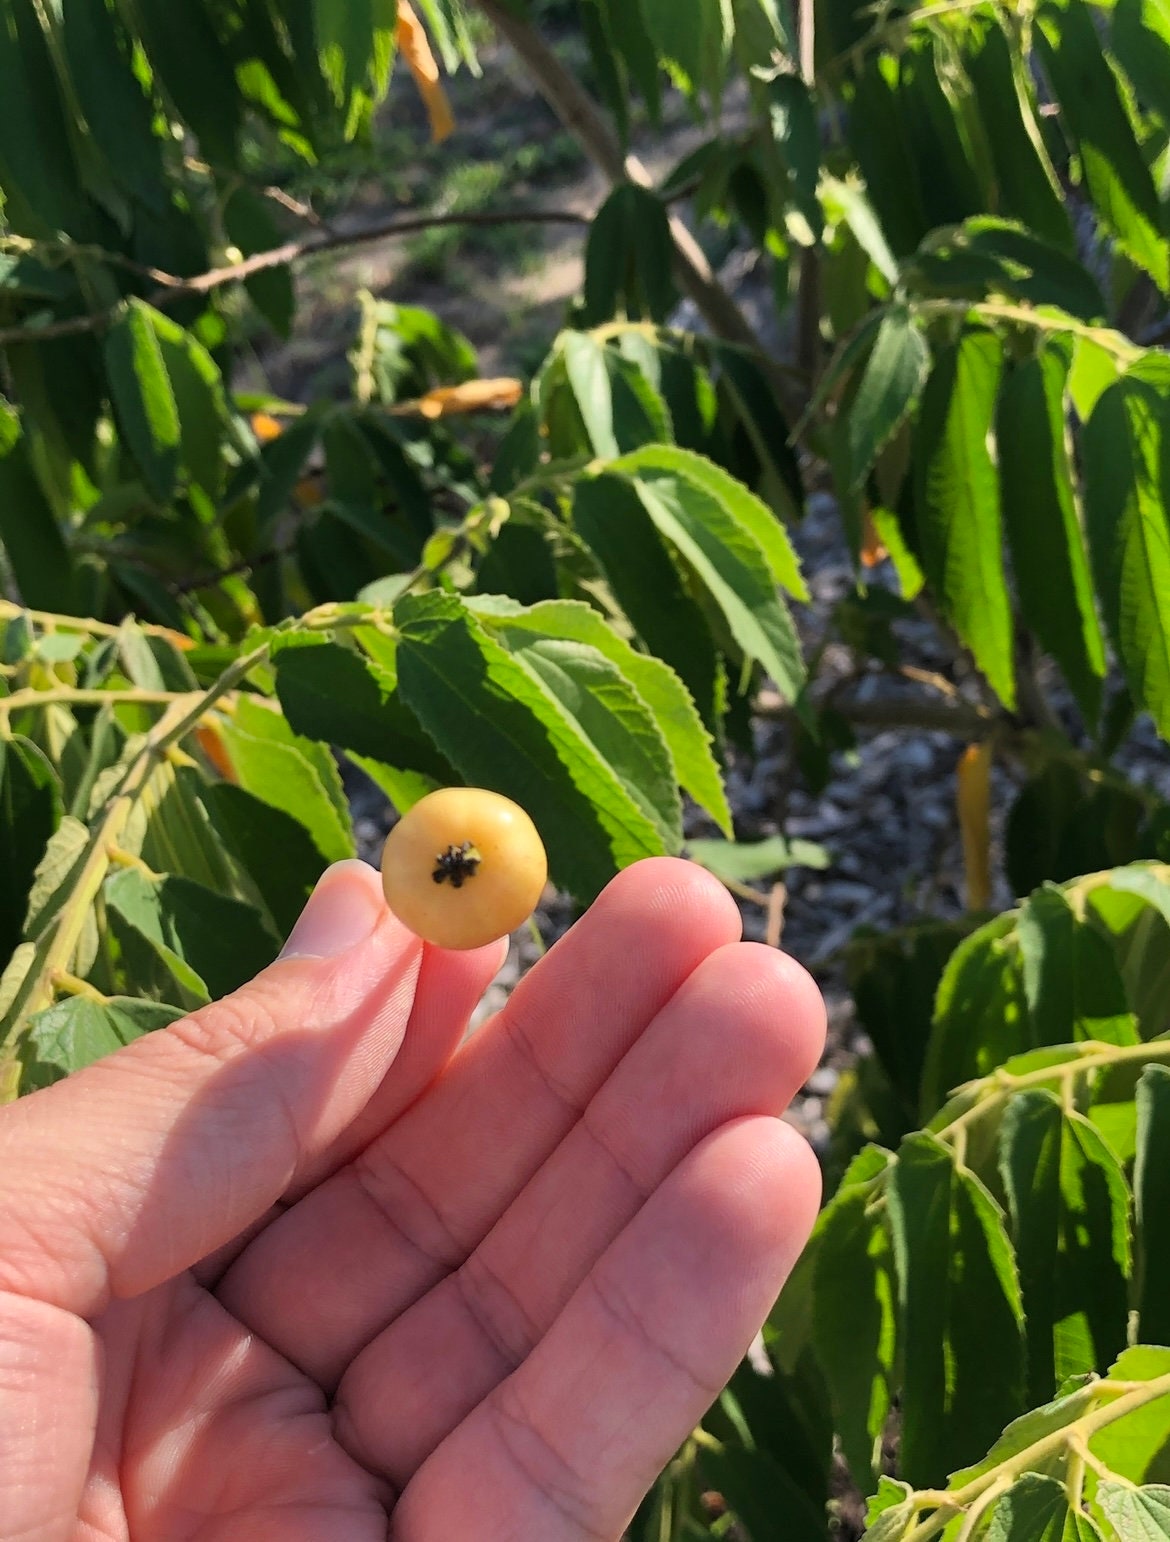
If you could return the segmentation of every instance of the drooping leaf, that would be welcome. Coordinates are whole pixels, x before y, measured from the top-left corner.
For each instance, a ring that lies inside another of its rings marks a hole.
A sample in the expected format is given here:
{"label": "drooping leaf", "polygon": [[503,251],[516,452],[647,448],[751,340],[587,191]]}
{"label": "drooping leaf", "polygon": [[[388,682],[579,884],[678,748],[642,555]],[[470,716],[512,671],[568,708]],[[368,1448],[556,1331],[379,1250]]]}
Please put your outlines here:
{"label": "drooping leaf", "polygon": [[207,788],[204,795],[212,819],[229,849],[238,855],[267,908],[279,936],[287,938],[323,870],[323,857],[304,823],[237,785],[222,781]]}
{"label": "drooping leaf", "polygon": [[0,842],[4,851],[4,861],[0,868],[0,958],[5,964],[20,942],[35,872],[63,814],[60,783],[46,755],[29,741],[17,736],[0,743]]}
{"label": "drooping leaf", "polygon": [[1132,372],[1101,394],[1082,436],[1087,524],[1094,572],[1104,616],[1136,702],[1151,712],[1163,737],[1170,737],[1170,609],[1165,602],[1170,580],[1170,392]]}
{"label": "drooping leaf", "polygon": [[1107,939],[1075,913],[1063,891],[1051,884],[1035,892],[1019,914],[1018,932],[1027,1001],[1037,1043],[1055,1045],[1087,1040],[1130,1045],[1140,1042],[1137,1022],[1129,1007],[1125,987]]}
{"label": "drooping leaf", "polygon": [[878,454],[912,411],[926,379],[930,361],[930,351],[921,331],[904,305],[895,305],[885,312],[856,389],[839,419],[849,489],[859,489]]}
{"label": "drooping leaf", "polygon": [[242,105],[229,55],[221,42],[209,13],[200,5],[185,5],[178,11],[164,0],[136,0],[131,12],[125,0],[117,0],[129,27],[140,37],[156,79],[198,139],[204,156],[223,169],[235,168],[242,117]]}
{"label": "drooping leaf", "polygon": [[1032,1031],[1025,1004],[1024,985],[1013,919],[1009,914],[990,923],[960,945],[949,960],[939,986],[935,1012],[935,1026],[923,1074],[922,1110],[927,1117],[941,1107],[950,1091],[969,1079],[990,1073],[997,1065],[1032,1046]]}
{"label": "drooping leaf", "polygon": [[1170,248],[1163,232],[1157,192],[1116,79],[1104,55],[1091,10],[1082,0],[1044,0],[1037,13],[1036,42],[1060,103],[1062,118],[1079,152],[1082,176],[1099,218],[1131,258],[1148,273],[1164,291],[1170,283]]}
{"label": "drooping leaf", "polygon": [[698,1461],[705,1481],[711,1490],[722,1494],[732,1512],[746,1528],[752,1542],[821,1542],[825,1535],[823,1516],[775,1458],[767,1452],[724,1444],[720,1450],[703,1447]]}
{"label": "drooping leaf", "polygon": [[686,689],[671,668],[662,661],[639,652],[623,640],[592,607],[579,602],[549,601],[528,608],[484,599],[470,602],[473,610],[511,647],[507,634],[564,639],[582,643],[602,653],[626,678],[652,713],[669,750],[678,783],[710,814],[722,830],[730,835],[731,819],[718,763],[713,756],[711,740]]}
{"label": "drooping leaf", "polygon": [[1023,614],[1045,648],[1060,665],[1089,724],[1095,723],[1100,709],[1101,687],[1106,668],[1103,639],[1095,610],[1084,537],[1074,500],[1072,468],[1064,405],[1066,362],[1052,349],[1007,369],[995,418],[1003,515]]}
{"label": "drooping leaf", "polygon": [[1012,614],[1003,567],[1000,498],[996,467],[989,445],[1002,364],[1001,343],[991,332],[968,331],[959,343],[941,353],[923,394],[915,456],[915,504],[923,567],[942,605],[997,694],[1010,709],[1015,705]]}
{"label": "drooping leaf", "polygon": [[76,606],[74,565],[56,517],[36,478],[20,418],[0,399],[0,538],[24,604],[41,609],[72,612]]}
{"label": "drooping leaf", "polygon": [[1170,124],[1170,7],[1165,0],[1118,0],[1112,15],[1111,30],[1112,47],[1126,74],[1146,103],[1159,114],[1164,124]]}
{"label": "drooping leaf", "polygon": [[143,479],[158,501],[166,504],[175,488],[181,440],[181,425],[174,391],[168,374],[150,308],[139,300],[132,300],[107,334],[104,347],[106,371],[119,426]]}
{"label": "drooping leaf", "polygon": [[622,738],[620,676],[589,664],[589,684],[599,691],[588,727],[572,712],[572,676],[563,692],[493,640],[455,598],[436,594],[404,599],[395,610],[399,629],[399,686],[404,699],[443,754],[467,781],[507,793],[530,812],[549,848],[550,863],[560,882],[582,897],[593,897],[621,865],[665,850],[657,827],[631,796],[606,757],[607,741],[595,742],[588,729],[605,718],[616,742]]}
{"label": "drooping leaf", "polygon": [[1155,1064],[1147,1067],[1137,1087],[1137,1149],[1134,1183],[1136,1239],[1136,1259],[1133,1302],[1137,1318],[1136,1333],[1142,1343],[1170,1342],[1170,1295],[1164,1287],[1170,1262],[1170,1069]]}
{"label": "drooping leaf", "polygon": [[687,592],[664,543],[631,483],[619,477],[605,475],[580,479],[574,487],[573,520],[576,531],[598,561],[617,600],[650,652],[670,665],[688,689],[709,732],[718,729],[719,662],[711,634],[701,609]]}
{"label": "drooping leaf", "polygon": [[[804,684],[805,668],[792,618],[777,591],[775,570],[751,525],[741,522],[738,511],[691,477],[659,469],[644,461],[631,467],[632,483],[657,530],[693,570],[720,609],[733,636],[746,655],[762,664],[786,700],[795,700]],[[622,471],[627,463],[617,462],[614,469]]]}
{"label": "drooping leaf", "polygon": [[[909,1481],[922,1487],[937,1484],[969,1454],[985,1449],[1020,1404],[1023,1371],[1022,1316],[1013,1258],[999,1207],[974,1176],[956,1167],[953,1153],[932,1136],[918,1133],[904,1141],[887,1193],[899,1287],[899,1342],[903,1364],[900,1467]],[[999,1346],[994,1358],[986,1353],[988,1341]]]}

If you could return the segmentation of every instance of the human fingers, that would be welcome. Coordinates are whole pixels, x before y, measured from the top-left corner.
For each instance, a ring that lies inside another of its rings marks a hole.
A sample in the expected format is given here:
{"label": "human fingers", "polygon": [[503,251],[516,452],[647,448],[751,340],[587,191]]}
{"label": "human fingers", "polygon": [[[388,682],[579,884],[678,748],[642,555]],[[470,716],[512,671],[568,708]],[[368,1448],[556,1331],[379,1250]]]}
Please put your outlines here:
{"label": "human fingers", "polygon": [[449,1433],[534,1350],[601,1254],[695,1146],[721,1126],[744,1116],[781,1114],[817,1064],[824,1043],[825,1011],[817,986],[795,961],[755,943],[722,948],[699,966],[622,1060],[569,1134],[467,1261],[400,1316],[355,1359],[340,1384],[335,1402],[343,1445],[366,1466],[386,1476],[400,1489]]}
{"label": "human fingers", "polygon": [[422,946],[386,912],[375,872],[351,862],[325,874],[279,961],[242,990],[0,1113],[0,1288],[41,1299],[88,1317],[110,1298],[137,1295],[190,1266],[241,1232],[285,1192],[303,1164],[335,1141],[374,1095],[399,1050],[414,998]]}
{"label": "human fingers", "polygon": [[800,1253],[815,1219],[820,1189],[819,1169],[809,1148],[791,1128],[774,1119],[752,1118],[721,1128],[693,1151],[601,1257],[533,1354],[442,1443],[411,1481],[391,1517],[391,1542],[444,1542],[449,1537],[474,1535],[478,1542],[504,1542],[516,1536],[540,1536],[544,1542],[590,1542],[619,1537],[646,1491],[731,1376]]}
{"label": "human fingers", "polygon": [[[268,1228],[242,1255],[220,1286],[220,1300],[321,1384],[333,1385],[356,1354],[401,1312],[465,1259],[580,1117],[580,1113],[647,1026],[703,959],[739,936],[741,919],[723,887],[693,864],[656,859],[629,868],[614,881],[586,916],[522,982],[503,1011],[469,1040],[432,1088],[359,1157]],[[297,1280],[296,1292],[276,1288],[286,1280]]]}

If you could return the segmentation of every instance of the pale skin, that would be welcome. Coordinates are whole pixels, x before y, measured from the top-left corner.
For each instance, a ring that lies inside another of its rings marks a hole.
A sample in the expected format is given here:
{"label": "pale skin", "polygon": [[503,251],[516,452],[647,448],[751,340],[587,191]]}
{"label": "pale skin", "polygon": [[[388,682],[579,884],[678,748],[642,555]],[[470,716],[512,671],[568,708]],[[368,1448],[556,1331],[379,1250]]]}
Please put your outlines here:
{"label": "pale skin", "polygon": [[792,1268],[816,1216],[820,1174],[809,1149],[779,1117],[816,1064],[825,1035],[822,1001],[808,976],[780,953],[740,941],[740,916],[721,886],[690,864],[654,860],[626,871],[519,988],[504,1011],[462,1043],[468,1017],[501,962],[503,945],[458,955],[425,948],[385,911],[377,874],[355,863],[329,870],[279,962],[235,995],[0,1113],[0,1535],[17,1542],[617,1542],[644,1493],[730,1377]]}

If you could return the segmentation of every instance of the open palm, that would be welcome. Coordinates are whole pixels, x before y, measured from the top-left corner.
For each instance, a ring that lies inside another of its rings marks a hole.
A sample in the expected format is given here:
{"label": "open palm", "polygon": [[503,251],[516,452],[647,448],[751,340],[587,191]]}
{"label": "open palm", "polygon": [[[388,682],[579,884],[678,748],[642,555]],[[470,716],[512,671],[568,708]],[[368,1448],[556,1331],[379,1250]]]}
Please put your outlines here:
{"label": "open palm", "polygon": [[816,1061],[824,1031],[820,1000],[807,976],[780,954],[739,942],[739,914],[716,883],[684,863],[648,862],[628,871],[522,984],[504,1011],[465,1041],[466,1020],[499,962],[499,949],[457,956],[422,947],[383,910],[375,874],[352,863],[327,873],[281,961],[242,992],[0,1114],[0,1535],[5,1541],[294,1542],[488,1542],[617,1539],[646,1489],[732,1372],[803,1244],[817,1207],[817,1164],[779,1116]]}

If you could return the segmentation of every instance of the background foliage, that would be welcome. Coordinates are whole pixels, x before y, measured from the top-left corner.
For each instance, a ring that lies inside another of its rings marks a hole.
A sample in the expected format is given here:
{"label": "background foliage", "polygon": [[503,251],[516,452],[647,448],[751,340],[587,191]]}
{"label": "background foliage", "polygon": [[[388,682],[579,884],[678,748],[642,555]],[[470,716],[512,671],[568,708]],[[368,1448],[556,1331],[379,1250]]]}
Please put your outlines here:
{"label": "background foliage", "polygon": [[[0,1078],[5,1096],[36,1089],[243,981],[272,958],[323,865],[355,850],[342,765],[368,775],[401,811],[435,784],[495,786],[528,806],[546,839],[557,884],[584,906],[624,864],[687,848],[738,889],[819,855],[782,840],[738,846],[723,770],[763,700],[789,719],[804,775],[816,781],[865,715],[802,647],[792,611],[809,597],[789,536],[812,490],[832,487],[857,573],[833,624],[863,673],[899,670],[898,619],[926,613],[974,666],[975,690],[945,704],[944,726],[971,742],[958,782],[972,916],[857,941],[850,954],[853,993],[876,1050],[837,1099],[828,1206],[766,1337],[638,1515],[635,1537],[824,1538],[847,1527],[850,1485],[868,1495],[872,1539],[1121,1539],[1170,1535],[1170,1332],[1165,1303],[1170,1132],[1170,813],[1113,763],[1137,713],[1170,737],[1170,366],[1167,355],[1170,9],[1163,0],[888,5],[776,0],[576,0],[559,6],[398,0],[0,0],[0,841]],[[584,290],[531,380],[481,380],[473,347],[435,314],[369,294],[356,295],[347,389],[300,403],[239,390],[239,361],[254,339],[296,327],[298,262],[378,233],[308,196],[366,157],[398,49],[441,139],[452,126],[435,62],[473,68],[486,14],[614,187],[586,232]],[[764,350],[677,211],[756,251],[770,278],[786,361]],[[1008,823],[1005,866],[1020,908],[989,920],[988,807],[994,756],[1028,770]],[[698,147],[657,186],[629,149],[681,93],[702,133]],[[548,43],[555,26],[586,40],[587,92]],[[700,331],[677,326],[683,294],[703,318]]]}

